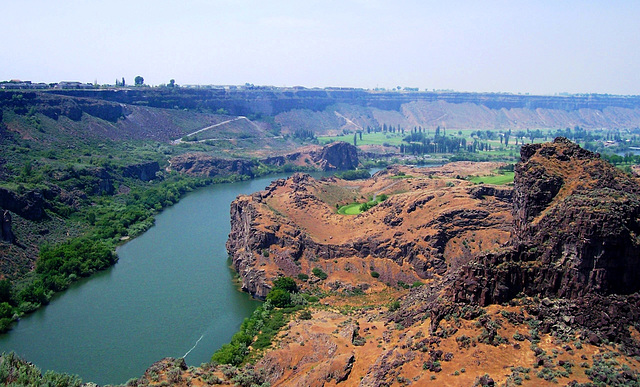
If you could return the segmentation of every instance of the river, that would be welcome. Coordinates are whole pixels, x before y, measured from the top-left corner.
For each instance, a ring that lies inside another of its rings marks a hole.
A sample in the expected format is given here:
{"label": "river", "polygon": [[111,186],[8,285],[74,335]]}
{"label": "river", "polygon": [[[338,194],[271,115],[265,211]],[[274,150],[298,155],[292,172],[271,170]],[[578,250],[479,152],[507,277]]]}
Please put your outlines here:
{"label": "river", "polygon": [[165,357],[185,357],[187,364],[196,366],[208,361],[213,353],[236,332],[244,318],[249,316],[259,303],[237,289],[224,244],[230,231],[229,204],[237,195],[262,190],[274,179],[283,176],[271,176],[238,183],[213,185],[188,194],[177,203],[157,216],[155,226],[139,237],[118,248],[119,262],[113,267],[75,284],[71,288],[55,297],[49,305],[22,319],[9,333],[0,336],[0,351],[13,351],[43,369],[80,375],[83,380],[103,384],[117,384],[141,376],[151,364]]}

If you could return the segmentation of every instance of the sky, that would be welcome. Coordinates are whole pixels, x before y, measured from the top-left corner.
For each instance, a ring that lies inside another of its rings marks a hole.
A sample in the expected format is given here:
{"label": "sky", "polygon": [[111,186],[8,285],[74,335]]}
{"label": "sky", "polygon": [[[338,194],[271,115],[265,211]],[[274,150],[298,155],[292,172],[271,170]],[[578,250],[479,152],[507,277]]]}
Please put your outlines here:
{"label": "sky", "polygon": [[371,0],[181,0],[63,0],[0,0],[3,18],[0,28],[0,80],[18,79],[39,82],[77,81],[112,85],[123,76],[130,85],[139,74],[150,85],[166,84],[173,78],[178,85],[194,84],[239,85],[247,83],[277,86],[388,88],[401,87],[478,92],[502,92],[538,94],[579,93],[640,94],[640,0],[497,0],[493,1]]}

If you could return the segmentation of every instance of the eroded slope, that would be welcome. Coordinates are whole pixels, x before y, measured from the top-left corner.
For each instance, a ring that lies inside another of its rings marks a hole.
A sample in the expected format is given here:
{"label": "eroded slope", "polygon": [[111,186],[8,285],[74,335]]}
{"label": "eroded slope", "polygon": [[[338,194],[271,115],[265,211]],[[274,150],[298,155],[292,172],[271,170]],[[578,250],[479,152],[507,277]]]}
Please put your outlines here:
{"label": "eroded slope", "polygon": [[[281,275],[295,277],[307,275],[311,284],[333,289],[358,287],[362,290],[384,287],[386,283],[396,284],[400,281],[409,284],[442,276],[450,266],[458,266],[479,251],[491,250],[506,242],[509,236],[511,221],[510,189],[475,185],[462,179],[449,176],[451,170],[460,170],[455,176],[464,176],[463,168],[470,163],[461,163],[458,169],[455,165],[444,168],[391,168],[380,172],[371,179],[363,181],[345,181],[333,178],[316,180],[307,175],[297,174],[286,180],[277,180],[263,191],[250,195],[240,196],[231,206],[232,229],[226,246],[242,279],[243,289],[258,297],[265,297],[273,280]],[[336,207],[353,202],[365,202],[382,193],[389,198],[365,212],[353,216],[337,214]],[[320,283],[313,273],[314,267],[322,270],[330,276]],[[490,163],[473,166],[487,173],[498,166]]]}

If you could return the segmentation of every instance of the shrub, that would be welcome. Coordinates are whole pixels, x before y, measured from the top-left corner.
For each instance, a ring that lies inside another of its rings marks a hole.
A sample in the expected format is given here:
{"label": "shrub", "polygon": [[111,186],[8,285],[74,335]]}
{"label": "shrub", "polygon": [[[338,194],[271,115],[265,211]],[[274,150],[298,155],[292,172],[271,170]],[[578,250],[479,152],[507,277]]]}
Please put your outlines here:
{"label": "shrub", "polygon": [[296,282],[290,277],[280,277],[273,281],[274,287],[273,289],[281,289],[291,293],[297,292],[298,290]]}
{"label": "shrub", "polygon": [[300,319],[305,320],[310,320],[312,317],[312,315],[310,311],[308,310],[304,310],[300,313],[299,317]]}
{"label": "shrub", "polygon": [[295,306],[300,305],[304,305],[308,302],[307,301],[303,295],[299,293],[291,293],[291,305]]}
{"label": "shrub", "polygon": [[285,307],[290,306],[291,302],[291,295],[288,291],[281,289],[277,288],[270,291],[267,295],[266,299],[272,303],[276,307],[284,308]]}
{"label": "shrub", "polygon": [[328,278],[328,276],[321,268],[317,267],[316,267],[312,269],[312,271],[313,275],[322,280],[324,280]]}
{"label": "shrub", "polygon": [[335,176],[342,179],[347,180],[367,179],[371,177],[371,175],[368,170],[364,169],[359,169],[361,170],[355,170],[345,171],[341,173],[336,173]]}
{"label": "shrub", "polygon": [[307,281],[309,277],[307,274],[301,273],[299,274],[298,274],[297,278],[302,281]]}
{"label": "shrub", "polygon": [[225,344],[211,357],[211,361],[219,364],[223,364],[240,365],[248,351],[246,346],[241,344],[231,342],[233,343]]}
{"label": "shrub", "polygon": [[319,301],[319,297],[312,295],[304,295],[305,299],[310,303],[314,303]]}
{"label": "shrub", "polygon": [[10,318],[5,318],[7,317],[3,318],[0,318],[0,333],[2,333],[6,332],[11,329],[11,324],[12,326],[13,320]]}
{"label": "shrub", "polygon": [[380,274],[376,271],[371,271],[371,273],[370,273],[373,278],[379,278],[380,276]]}
{"label": "shrub", "polygon": [[522,335],[518,332],[517,332],[513,334],[513,338],[518,341],[523,341],[525,340],[525,336]]}

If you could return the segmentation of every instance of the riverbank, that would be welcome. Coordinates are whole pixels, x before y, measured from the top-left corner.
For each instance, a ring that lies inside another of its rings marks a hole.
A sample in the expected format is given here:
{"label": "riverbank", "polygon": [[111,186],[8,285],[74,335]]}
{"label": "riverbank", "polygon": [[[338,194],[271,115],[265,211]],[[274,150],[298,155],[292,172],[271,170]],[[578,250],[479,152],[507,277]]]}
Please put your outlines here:
{"label": "riverbank", "polygon": [[229,230],[229,203],[240,194],[261,190],[274,179],[285,175],[272,176],[227,184],[214,184],[186,194],[178,203],[158,213],[154,226],[140,236],[118,247],[119,263],[110,268],[71,286],[68,290],[53,297],[49,305],[22,319],[12,331],[0,338],[0,350],[15,352],[42,368],[80,375],[84,380],[105,384],[125,383],[127,379],[141,375],[152,363],[166,356],[185,357],[189,365],[205,363],[219,347],[230,340],[244,318],[249,316],[259,303],[237,289],[224,246]]}

